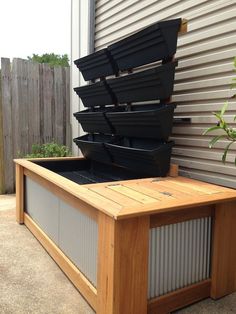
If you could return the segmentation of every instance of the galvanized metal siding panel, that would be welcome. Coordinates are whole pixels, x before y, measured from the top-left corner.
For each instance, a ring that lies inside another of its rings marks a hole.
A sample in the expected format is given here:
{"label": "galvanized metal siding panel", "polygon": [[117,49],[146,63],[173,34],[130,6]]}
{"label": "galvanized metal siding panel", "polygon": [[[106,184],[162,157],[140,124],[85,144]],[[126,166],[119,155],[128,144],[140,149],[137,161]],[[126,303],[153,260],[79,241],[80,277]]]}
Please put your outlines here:
{"label": "galvanized metal siding panel", "polygon": [[156,228],[152,228],[150,231],[149,250],[149,280],[148,299],[151,299],[204,280],[210,277],[210,263],[211,241],[211,217],[205,217],[207,218],[196,219],[188,221]]}
{"label": "galvanized metal siding panel", "polygon": [[61,201],[60,200],[59,233],[59,246],[64,253],[69,257],[85,276],[91,281],[94,286],[96,286],[97,278],[97,255],[98,233],[98,227],[97,223],[91,218],[87,216],[77,209],[76,209]]}
{"label": "galvanized metal siding panel", "polygon": [[[191,119],[191,123],[174,125],[172,137],[176,143],[173,153],[172,161],[180,164],[180,173],[183,175],[236,188],[234,161],[236,150],[236,145],[233,145],[225,166],[221,162],[221,158],[226,142],[222,141],[217,144],[215,150],[208,150],[208,144],[214,133],[202,137],[203,131],[208,127],[217,124],[211,113],[220,109],[226,99],[234,94],[230,88],[231,80],[235,75],[233,68],[233,58],[236,54],[236,30],[235,26],[236,6],[236,0],[196,1],[191,0],[187,1],[171,0],[157,1],[153,0],[147,1],[143,0],[139,1],[131,0],[122,1],[118,0],[111,1],[97,0],[96,5],[95,36],[95,46],[97,50],[110,44],[158,20],[180,17],[188,19],[188,33],[180,36],[178,42],[177,57],[180,63],[177,69],[173,101],[177,102],[176,117],[187,117]],[[235,101],[230,100],[226,118],[234,127],[233,117],[236,113]]]}
{"label": "galvanized metal siding panel", "polygon": [[58,232],[59,228],[58,224],[59,218],[59,202],[58,198],[34,181],[27,177],[25,179],[25,195],[26,203],[25,210],[30,216],[53,241],[58,245]]}
{"label": "galvanized metal siding panel", "polygon": [[96,288],[97,281],[97,257],[98,235],[98,227],[97,222],[79,210],[68,205],[46,189],[34,181],[27,177],[25,179],[25,200],[26,198],[25,210],[30,216],[40,227],[68,257],[88,279]]}

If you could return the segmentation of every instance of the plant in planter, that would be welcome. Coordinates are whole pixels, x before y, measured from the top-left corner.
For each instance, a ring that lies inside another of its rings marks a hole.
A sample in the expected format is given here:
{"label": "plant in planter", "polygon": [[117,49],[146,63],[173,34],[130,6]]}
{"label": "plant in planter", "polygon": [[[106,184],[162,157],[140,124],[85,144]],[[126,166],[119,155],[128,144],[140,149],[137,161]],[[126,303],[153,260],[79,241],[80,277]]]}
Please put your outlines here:
{"label": "plant in planter", "polygon": [[33,144],[31,153],[26,155],[25,158],[39,158],[58,157],[67,157],[72,155],[69,148],[63,145],[60,145],[54,142],[49,142],[51,143],[46,143],[41,145],[39,144]]}
{"label": "plant in planter", "polygon": [[[236,141],[236,128],[234,128],[227,123],[225,119],[224,115],[228,107],[228,102],[225,102],[220,112],[213,112],[214,116],[218,119],[218,121],[217,125],[209,128],[203,133],[203,135],[207,134],[216,130],[221,130],[222,132],[223,133],[213,137],[209,144],[209,148],[211,148],[220,140],[224,139],[228,140],[228,143],[225,148],[222,157],[222,162],[225,163],[228,152],[232,144],[233,145]],[[235,88],[236,86],[236,77],[235,77],[231,86],[231,88]],[[236,72],[236,56],[234,59],[234,66]],[[233,121],[236,121],[236,116],[235,114]],[[232,97],[232,98],[236,98],[236,94]],[[236,156],[235,158],[235,166],[236,164]]]}

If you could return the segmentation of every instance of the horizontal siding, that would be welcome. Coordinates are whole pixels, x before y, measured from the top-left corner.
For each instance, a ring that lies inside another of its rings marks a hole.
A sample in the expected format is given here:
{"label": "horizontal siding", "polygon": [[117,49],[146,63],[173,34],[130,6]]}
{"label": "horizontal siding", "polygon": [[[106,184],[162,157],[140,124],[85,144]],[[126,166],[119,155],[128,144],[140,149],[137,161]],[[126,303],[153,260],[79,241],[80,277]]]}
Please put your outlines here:
{"label": "horizontal siding", "polygon": [[[182,124],[175,124],[171,138],[176,142],[173,152],[172,161],[179,164],[181,174],[187,176],[236,188],[234,160],[236,155],[236,144],[231,147],[225,166],[221,162],[222,153],[227,141],[222,141],[216,144],[215,149],[209,150],[208,144],[214,134],[219,134],[216,132],[203,137],[202,134],[206,128],[215,125],[217,122],[211,113],[220,109],[226,99],[232,96],[233,92],[230,88],[231,81],[235,74],[233,67],[233,59],[236,54],[236,30],[235,26],[236,6],[236,0],[219,0],[213,1],[201,0],[197,1],[189,0],[168,0],[158,1],[154,0],[144,1],[127,0],[123,1],[115,0],[111,1],[97,0],[96,5],[95,34],[95,48],[98,50],[159,20],[181,17],[188,19],[188,33],[179,37],[176,58],[180,61],[176,73],[173,100],[178,106],[175,112],[176,117],[189,117],[191,122]],[[236,113],[236,103],[230,100],[226,118],[227,122],[235,126],[233,118]]]}

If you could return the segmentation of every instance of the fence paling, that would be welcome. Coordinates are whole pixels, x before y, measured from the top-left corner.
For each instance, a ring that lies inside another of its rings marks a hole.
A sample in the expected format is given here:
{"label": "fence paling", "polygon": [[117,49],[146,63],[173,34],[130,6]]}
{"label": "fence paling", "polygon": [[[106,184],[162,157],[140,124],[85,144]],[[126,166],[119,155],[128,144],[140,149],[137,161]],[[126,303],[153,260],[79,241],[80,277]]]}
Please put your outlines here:
{"label": "fence paling", "polygon": [[64,144],[71,146],[70,104],[70,73],[69,68],[57,67],[51,67],[46,64],[40,64],[25,60],[19,59],[13,59],[12,67],[8,58],[1,58],[1,71],[0,120],[0,192],[10,193],[14,191],[14,177],[13,158],[19,157],[19,154],[24,155],[30,152],[32,144],[37,144],[49,142],[53,140],[60,144]]}
{"label": "fence paling", "polygon": [[2,146],[1,151],[2,149],[2,158],[3,170],[0,175],[2,176],[2,192],[6,191],[7,192],[12,192],[12,188],[14,180],[13,161],[12,162],[13,150],[13,131],[12,124],[13,126],[12,115],[12,76],[10,60],[4,57],[1,61],[1,102],[0,100],[1,105],[2,125],[2,129],[1,131],[3,139]]}

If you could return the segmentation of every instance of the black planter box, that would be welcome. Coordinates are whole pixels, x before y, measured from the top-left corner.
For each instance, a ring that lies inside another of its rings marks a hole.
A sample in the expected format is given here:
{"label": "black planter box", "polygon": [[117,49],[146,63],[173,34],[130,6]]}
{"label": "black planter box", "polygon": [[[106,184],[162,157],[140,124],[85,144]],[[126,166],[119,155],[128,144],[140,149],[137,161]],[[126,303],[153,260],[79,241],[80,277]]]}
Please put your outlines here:
{"label": "black planter box", "polygon": [[176,51],[177,41],[177,37],[178,33],[181,23],[181,19],[173,19],[175,20],[164,21],[156,23],[132,35],[109,46],[108,49],[116,62],[120,70],[125,70],[129,69],[146,64],[159,60],[170,57],[174,55]]}
{"label": "black planter box", "polygon": [[114,144],[105,144],[110,153],[114,163],[120,166],[122,166],[138,173],[153,176],[166,176],[169,169],[171,153],[173,142],[163,143],[151,140],[131,139],[124,139]]}
{"label": "black planter box", "polygon": [[96,83],[87,85],[79,87],[74,88],[74,90],[81,99],[85,107],[90,107],[102,105],[109,105],[114,103],[115,102],[114,97],[109,89],[109,88],[106,83],[107,82],[98,82]]}
{"label": "black planter box", "polygon": [[174,79],[176,62],[172,63],[168,63],[158,67],[132,74],[117,78],[108,80],[107,82],[110,87],[115,95],[119,103],[134,102],[151,100],[164,99],[169,98],[173,91]]}
{"label": "black planter box", "polygon": [[89,134],[73,139],[76,144],[80,149],[85,157],[86,158],[93,160],[99,161],[103,163],[111,163],[111,159],[109,154],[106,148],[105,147],[104,143],[113,143],[114,140],[112,136],[106,135],[97,134],[91,135],[93,134]]}
{"label": "black planter box", "polygon": [[118,71],[118,69],[116,65],[110,55],[109,51],[106,49],[101,49],[103,50],[98,51],[87,56],[76,60],[74,62],[81,72],[83,76],[86,81],[104,77],[110,75],[116,74]]}
{"label": "black planter box", "polygon": [[82,127],[85,132],[92,133],[105,133],[110,134],[114,133],[113,129],[111,125],[105,115],[105,113],[107,109],[98,108],[94,108],[94,111],[88,110],[81,111],[76,113],[74,113],[75,118],[78,120]]}
{"label": "black planter box", "polygon": [[116,134],[130,137],[149,138],[153,138],[161,140],[167,141],[171,133],[173,122],[173,117],[175,105],[169,104],[167,105],[154,104],[150,105],[136,105],[131,107],[131,111],[126,111],[126,106],[120,106],[120,112],[106,112],[106,115],[113,127]]}

